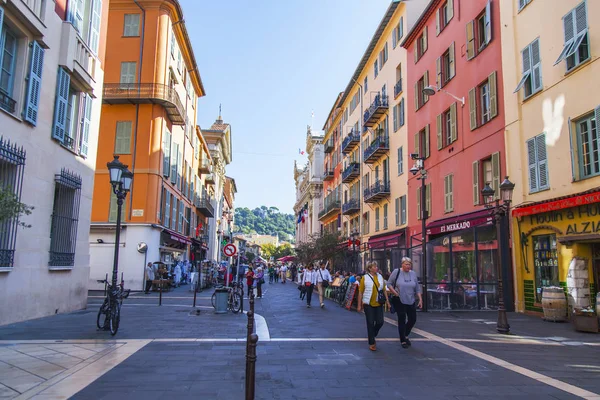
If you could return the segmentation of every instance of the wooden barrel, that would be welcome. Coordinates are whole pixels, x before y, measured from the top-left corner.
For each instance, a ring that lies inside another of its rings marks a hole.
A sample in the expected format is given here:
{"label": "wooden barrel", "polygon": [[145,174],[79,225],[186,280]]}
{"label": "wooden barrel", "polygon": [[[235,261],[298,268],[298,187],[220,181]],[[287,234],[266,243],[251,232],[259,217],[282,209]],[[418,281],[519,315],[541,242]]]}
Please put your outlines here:
{"label": "wooden barrel", "polygon": [[558,287],[548,287],[543,289],[542,300],[542,304],[545,320],[554,322],[567,320],[567,304],[565,295],[563,289]]}

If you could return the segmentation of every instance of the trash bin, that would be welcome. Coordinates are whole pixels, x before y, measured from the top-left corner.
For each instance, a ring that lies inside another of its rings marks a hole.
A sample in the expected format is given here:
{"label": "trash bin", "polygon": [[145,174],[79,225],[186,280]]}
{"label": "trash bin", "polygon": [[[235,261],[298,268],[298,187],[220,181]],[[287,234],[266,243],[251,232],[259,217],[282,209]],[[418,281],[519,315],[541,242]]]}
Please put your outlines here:
{"label": "trash bin", "polygon": [[218,314],[222,314],[227,313],[228,293],[228,289],[226,288],[219,288],[215,290],[216,297],[215,295],[215,313]]}

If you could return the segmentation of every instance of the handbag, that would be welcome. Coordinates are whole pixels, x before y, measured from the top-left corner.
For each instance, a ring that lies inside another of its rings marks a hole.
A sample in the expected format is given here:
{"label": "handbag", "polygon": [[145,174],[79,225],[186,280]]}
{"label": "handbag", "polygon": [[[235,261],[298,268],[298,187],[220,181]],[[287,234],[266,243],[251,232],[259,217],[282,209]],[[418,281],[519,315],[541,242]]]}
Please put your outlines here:
{"label": "handbag", "polygon": [[321,284],[323,288],[328,288],[329,286],[329,282],[325,280],[324,280],[322,275],[321,270],[319,270],[319,274],[320,274],[322,280]]}
{"label": "handbag", "polygon": [[367,274],[372,280],[375,287],[376,287],[377,291],[377,299],[376,301],[381,305],[385,304],[386,303],[386,299],[385,294],[378,286],[375,282],[373,278],[370,274]]}

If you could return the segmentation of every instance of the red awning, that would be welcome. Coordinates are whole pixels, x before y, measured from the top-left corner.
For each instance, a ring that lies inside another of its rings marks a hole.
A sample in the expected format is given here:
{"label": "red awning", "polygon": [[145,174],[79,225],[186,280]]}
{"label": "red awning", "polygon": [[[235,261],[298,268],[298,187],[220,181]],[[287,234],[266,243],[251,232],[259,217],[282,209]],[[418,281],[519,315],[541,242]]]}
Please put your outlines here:
{"label": "red awning", "polygon": [[371,249],[396,248],[405,247],[404,238],[404,230],[400,231],[402,232],[397,232],[390,234],[382,236],[369,238],[368,243],[368,247]]}
{"label": "red awning", "polygon": [[432,235],[448,233],[465,229],[480,225],[493,224],[493,217],[488,210],[485,209],[474,212],[451,217],[435,221],[427,225],[427,234]]}
{"label": "red awning", "polygon": [[191,242],[190,238],[184,236],[176,232],[169,229],[163,228],[163,232],[169,235],[171,240],[186,244],[191,244]]}

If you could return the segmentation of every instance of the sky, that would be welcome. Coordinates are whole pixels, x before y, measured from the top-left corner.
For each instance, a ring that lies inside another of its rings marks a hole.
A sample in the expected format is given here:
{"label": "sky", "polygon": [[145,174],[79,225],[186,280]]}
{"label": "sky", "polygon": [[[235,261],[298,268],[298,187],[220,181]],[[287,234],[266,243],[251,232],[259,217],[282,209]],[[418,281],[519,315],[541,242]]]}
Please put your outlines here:
{"label": "sky", "polygon": [[235,179],[238,191],[235,200],[235,207],[276,206],[281,212],[292,213],[295,200],[295,187],[293,175],[294,159],[300,167],[307,162],[307,157],[299,154],[299,149],[305,150],[307,124],[320,131],[337,96],[347,85],[391,0],[236,0],[232,1],[180,0],[206,94],[198,103],[198,123],[201,128],[209,128],[218,116],[221,103],[223,120],[231,125],[232,133],[233,161],[226,169],[226,175]]}

